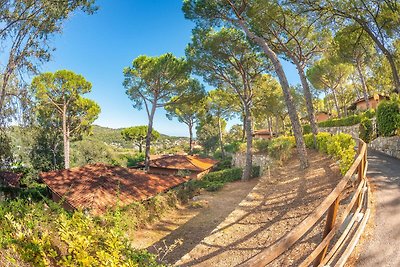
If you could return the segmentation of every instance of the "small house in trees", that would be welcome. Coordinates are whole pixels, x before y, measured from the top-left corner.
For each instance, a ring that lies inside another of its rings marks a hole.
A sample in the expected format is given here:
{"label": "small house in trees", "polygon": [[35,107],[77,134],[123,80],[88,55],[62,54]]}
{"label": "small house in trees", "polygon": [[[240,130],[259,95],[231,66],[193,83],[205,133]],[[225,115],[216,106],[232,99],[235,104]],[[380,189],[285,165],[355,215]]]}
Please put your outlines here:
{"label": "small house in trees", "polygon": [[317,123],[320,122],[322,122],[330,119],[330,117],[331,117],[329,113],[324,111],[320,111],[315,113],[315,119]]}
{"label": "small house in trees", "polygon": [[188,176],[192,179],[199,179],[204,175],[210,172],[215,165],[219,161],[209,158],[202,157],[195,155],[164,155],[166,156],[151,157],[149,164],[149,170],[148,172],[152,174],[171,175]]}
{"label": "small house in trees", "polygon": [[40,174],[40,178],[44,181],[50,190],[54,201],[61,202],[64,208],[68,210],[73,210],[78,209],[87,210],[93,214],[100,214],[117,205],[124,206],[131,204],[136,201],[142,201],[148,199],[179,185],[189,180],[190,177],[150,174],[138,170],[103,164],[91,164],[82,167],[46,172]]}
{"label": "small house in trees", "polygon": [[253,132],[253,136],[254,138],[263,139],[273,139],[271,138],[276,137],[276,134],[273,132],[271,132],[267,129],[258,129],[260,130],[256,130]]}
{"label": "small house in trees", "polygon": [[[374,94],[374,95],[369,97],[368,99],[369,105],[371,109],[376,109],[380,102],[384,100],[388,99],[388,97],[383,95],[378,94]],[[352,103],[352,104],[349,109],[351,110],[362,111],[368,110],[367,109],[367,104],[364,98],[361,98]]]}

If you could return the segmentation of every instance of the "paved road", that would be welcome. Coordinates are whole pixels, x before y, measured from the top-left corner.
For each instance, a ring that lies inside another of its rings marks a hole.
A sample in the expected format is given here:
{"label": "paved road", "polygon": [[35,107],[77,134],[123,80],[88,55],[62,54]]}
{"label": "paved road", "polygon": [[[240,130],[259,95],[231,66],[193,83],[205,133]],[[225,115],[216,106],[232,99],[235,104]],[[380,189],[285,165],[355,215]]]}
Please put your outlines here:
{"label": "paved road", "polygon": [[400,160],[375,151],[369,150],[368,155],[369,164],[367,176],[374,185],[376,189],[374,194],[376,203],[376,212],[374,220],[375,226],[371,239],[367,241],[362,250],[357,266],[396,266],[400,266]]}

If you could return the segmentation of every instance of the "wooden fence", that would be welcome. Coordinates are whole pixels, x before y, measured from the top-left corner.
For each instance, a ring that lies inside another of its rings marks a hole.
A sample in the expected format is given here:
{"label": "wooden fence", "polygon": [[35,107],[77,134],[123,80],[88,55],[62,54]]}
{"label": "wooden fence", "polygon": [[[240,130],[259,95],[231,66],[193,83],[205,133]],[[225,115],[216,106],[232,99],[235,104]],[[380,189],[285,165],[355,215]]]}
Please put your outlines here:
{"label": "wooden fence", "polygon": [[[343,266],[353,250],[361,235],[369,217],[370,210],[368,206],[368,199],[369,189],[366,174],[368,165],[366,144],[361,139],[357,139],[359,143],[358,146],[358,154],[351,167],[333,190],[313,212],[291,231],[271,245],[256,255],[240,265],[241,267],[266,266],[286,251],[314,227],[318,222],[326,217],[325,227],[321,241],[299,266]],[[353,182],[353,191],[349,202],[345,205],[340,203],[346,192],[348,194],[348,184]],[[336,236],[339,231],[340,228],[340,236]],[[330,246],[331,241],[336,242]]]}

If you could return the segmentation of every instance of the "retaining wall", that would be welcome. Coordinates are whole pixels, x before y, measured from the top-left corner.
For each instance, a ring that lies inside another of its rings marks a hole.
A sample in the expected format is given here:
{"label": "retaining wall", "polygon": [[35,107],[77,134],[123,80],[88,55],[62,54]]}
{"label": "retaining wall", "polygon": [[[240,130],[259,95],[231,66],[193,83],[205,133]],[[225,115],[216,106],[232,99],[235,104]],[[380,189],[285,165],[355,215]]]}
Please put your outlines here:
{"label": "retaining wall", "polygon": [[400,136],[395,136],[391,137],[379,137],[375,139],[368,144],[368,148],[369,147],[373,149],[384,153],[391,156],[398,158],[400,158]]}

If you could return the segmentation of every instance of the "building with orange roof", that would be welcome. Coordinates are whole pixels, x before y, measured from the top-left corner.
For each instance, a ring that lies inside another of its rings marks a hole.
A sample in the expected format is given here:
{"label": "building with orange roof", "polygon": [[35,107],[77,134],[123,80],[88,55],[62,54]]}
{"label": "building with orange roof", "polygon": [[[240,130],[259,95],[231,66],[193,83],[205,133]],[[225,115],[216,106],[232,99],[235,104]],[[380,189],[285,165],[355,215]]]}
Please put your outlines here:
{"label": "building with orange roof", "polygon": [[165,156],[154,158],[152,156],[149,164],[149,173],[155,174],[172,175],[176,175],[182,172],[188,172],[191,179],[199,179],[204,175],[210,172],[213,167],[218,163],[218,161],[210,158],[201,157],[197,155],[167,155]]}
{"label": "building with orange roof", "polygon": [[252,135],[253,135],[254,138],[263,139],[273,139],[271,138],[276,137],[276,134],[272,132],[271,132],[267,129],[258,129],[260,130],[255,130]]}
{"label": "building with orange roof", "polygon": [[191,177],[186,177],[166,175],[150,174],[143,171],[103,164],[91,164],[86,166],[62,170],[46,172],[41,173],[40,177],[46,184],[51,191],[53,200],[57,202],[63,200],[62,204],[65,209],[70,210],[80,209],[89,211],[93,214],[100,214],[108,209],[118,205],[125,206],[137,201],[143,201],[188,181]]}

